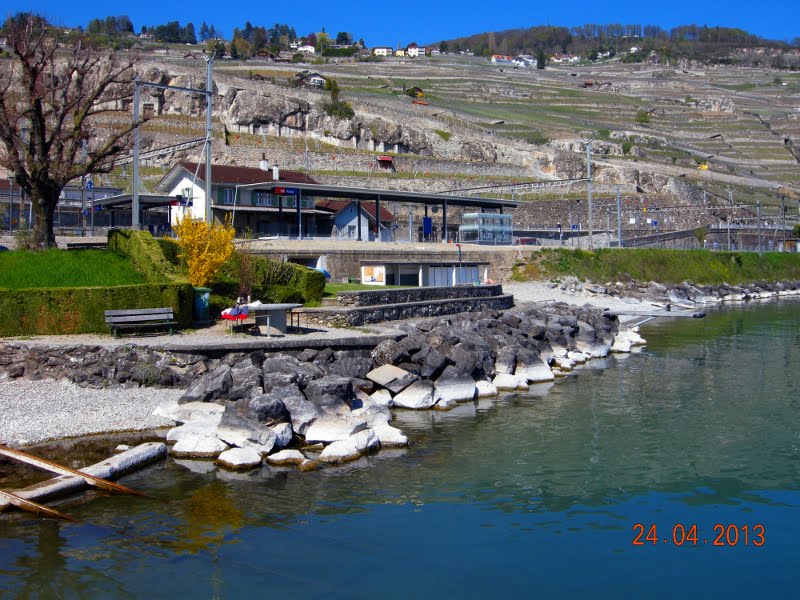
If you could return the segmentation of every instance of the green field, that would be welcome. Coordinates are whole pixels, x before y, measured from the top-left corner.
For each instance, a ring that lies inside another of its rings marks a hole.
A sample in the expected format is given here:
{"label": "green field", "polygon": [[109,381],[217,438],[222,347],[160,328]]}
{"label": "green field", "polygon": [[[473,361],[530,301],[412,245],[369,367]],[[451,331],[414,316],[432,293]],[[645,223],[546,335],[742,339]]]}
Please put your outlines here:
{"label": "green field", "polygon": [[144,277],[136,272],[128,259],[114,252],[93,249],[79,250],[62,250],[52,249],[43,252],[11,251],[0,252],[0,288],[15,289],[73,287],[114,286],[146,283]]}

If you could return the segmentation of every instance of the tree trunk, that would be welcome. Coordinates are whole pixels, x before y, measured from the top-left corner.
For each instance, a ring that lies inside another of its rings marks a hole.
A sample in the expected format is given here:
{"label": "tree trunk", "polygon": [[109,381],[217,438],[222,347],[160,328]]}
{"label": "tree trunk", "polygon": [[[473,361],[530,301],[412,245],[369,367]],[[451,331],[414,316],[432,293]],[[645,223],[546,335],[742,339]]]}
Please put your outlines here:
{"label": "tree trunk", "polygon": [[31,243],[38,248],[43,249],[57,246],[53,227],[55,211],[61,191],[61,187],[51,183],[40,184],[32,187],[30,199],[32,203],[34,218]]}

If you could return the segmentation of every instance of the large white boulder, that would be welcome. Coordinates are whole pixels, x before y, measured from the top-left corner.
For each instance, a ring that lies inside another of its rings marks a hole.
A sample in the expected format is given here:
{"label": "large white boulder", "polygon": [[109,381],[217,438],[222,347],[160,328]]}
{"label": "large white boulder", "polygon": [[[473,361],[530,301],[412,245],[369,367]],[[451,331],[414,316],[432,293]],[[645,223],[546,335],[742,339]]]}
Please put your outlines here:
{"label": "large white boulder", "polygon": [[476,388],[477,394],[479,398],[484,397],[495,396],[498,394],[498,390],[496,386],[491,382],[484,380],[476,381]]}
{"label": "large white boulder", "polygon": [[433,384],[427,381],[417,381],[399,393],[393,398],[394,406],[399,407],[417,410],[429,409],[436,403],[437,399]]}
{"label": "large white boulder", "polygon": [[525,378],[528,383],[535,383],[555,380],[555,377],[549,366],[544,362],[540,360],[540,362],[527,365],[521,370],[518,366],[516,374],[521,378]]}
{"label": "large white boulder", "polygon": [[477,394],[475,381],[470,377],[465,375],[460,377],[449,377],[445,379],[441,378],[435,382],[435,387],[437,392],[440,397],[439,404],[443,401],[466,401],[473,400]]}
{"label": "large white boulder", "polygon": [[328,443],[346,439],[352,435],[367,428],[366,421],[362,419],[350,418],[341,419],[327,416],[318,419],[307,429],[305,437],[307,442],[311,444],[318,443]]}
{"label": "large white boulder", "polygon": [[177,442],[186,437],[207,436],[216,436],[216,426],[211,422],[200,423],[194,422],[189,422],[170,429],[167,433],[166,440],[169,442]]}
{"label": "large white boulder", "polygon": [[373,430],[380,442],[382,446],[388,447],[391,446],[407,446],[409,442],[407,437],[403,435],[402,431],[388,424],[381,424],[374,427]]}
{"label": "large white boulder", "polygon": [[266,456],[266,460],[269,464],[278,466],[295,465],[300,464],[307,459],[299,450],[283,450],[274,454]]}
{"label": "large white boulder", "polygon": [[359,451],[353,438],[349,438],[342,440],[336,441],[327,446],[322,452],[319,457],[319,461],[329,463],[341,463],[356,460],[361,457],[361,452]]}
{"label": "large white boulder", "polygon": [[382,406],[389,407],[393,406],[393,402],[392,395],[390,391],[386,389],[379,389],[370,396],[375,403]]}
{"label": "large white boulder", "polygon": [[360,453],[364,454],[377,451],[380,447],[380,441],[373,429],[366,429],[355,434],[350,438],[353,442],[356,448]]}
{"label": "large white boulder", "polygon": [[527,380],[515,374],[499,373],[494,378],[492,383],[498,391],[508,391],[527,388]]}
{"label": "large white boulder", "polygon": [[256,449],[248,447],[242,448],[234,448],[225,451],[220,454],[216,462],[223,467],[234,470],[239,470],[250,469],[259,466],[262,460],[261,455]]}
{"label": "large white boulder", "polygon": [[181,404],[174,400],[169,400],[161,403],[153,412],[154,415],[171,419],[179,423],[195,422],[200,423],[210,423],[216,426],[219,422],[224,411],[224,406],[210,402],[192,402]]}
{"label": "large white boulder", "polygon": [[611,349],[612,352],[623,353],[631,352],[632,347],[645,345],[645,340],[637,332],[632,329],[625,328],[621,328],[616,335],[613,343]]}
{"label": "large white boulder", "polygon": [[174,445],[170,451],[172,455],[179,457],[202,458],[215,458],[230,447],[215,436],[211,435],[191,435],[182,438]]}

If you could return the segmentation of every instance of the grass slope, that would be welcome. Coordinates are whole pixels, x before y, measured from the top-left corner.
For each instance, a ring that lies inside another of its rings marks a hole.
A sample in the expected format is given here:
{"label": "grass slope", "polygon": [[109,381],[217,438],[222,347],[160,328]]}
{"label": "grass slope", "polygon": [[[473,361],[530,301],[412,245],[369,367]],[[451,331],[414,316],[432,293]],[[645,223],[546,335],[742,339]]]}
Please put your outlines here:
{"label": "grass slope", "polygon": [[640,281],[652,281],[675,284],[688,280],[700,284],[738,284],[750,282],[800,279],[800,255],[793,253],[766,253],[762,255],[751,252],[713,252],[701,250],[623,249],[601,249],[591,252],[579,250],[555,249],[543,249],[532,254],[529,263],[515,268],[514,280],[550,278],[572,275],[584,280],[599,282],[615,281],[627,277]]}
{"label": "grass slope", "polygon": [[113,252],[93,249],[67,251],[52,249],[40,252],[16,251],[0,252],[0,288],[15,289],[72,287],[111,286],[146,283],[144,277],[135,271],[129,260]]}

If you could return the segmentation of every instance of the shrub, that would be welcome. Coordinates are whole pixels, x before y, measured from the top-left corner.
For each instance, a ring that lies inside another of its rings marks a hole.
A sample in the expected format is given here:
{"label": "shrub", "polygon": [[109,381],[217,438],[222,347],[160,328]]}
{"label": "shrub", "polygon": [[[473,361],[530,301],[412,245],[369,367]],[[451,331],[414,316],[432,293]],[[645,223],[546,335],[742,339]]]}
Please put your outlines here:
{"label": "shrub", "polygon": [[449,141],[450,137],[451,137],[451,133],[448,132],[443,130],[438,129],[434,129],[434,132],[445,141]]}
{"label": "shrub", "polygon": [[[326,282],[325,277],[322,273],[301,265],[273,260],[252,255],[250,258],[251,296],[264,301],[265,298],[274,296],[273,288],[280,287],[294,288],[301,294],[299,302],[318,302],[322,298]],[[236,297],[239,284],[238,278],[241,270],[242,253],[236,251],[220,270],[220,276],[213,286],[214,293],[234,301]]]}
{"label": "shrub", "polygon": [[633,144],[630,140],[626,140],[622,142],[622,150],[624,155],[629,155],[632,148]]}
{"label": "shrub", "polygon": [[323,110],[327,115],[346,120],[351,119],[356,115],[350,103],[339,100],[323,101],[322,106]]}
{"label": "shrub", "polygon": [[646,111],[641,109],[637,111],[634,119],[636,123],[641,124],[645,124],[650,123],[650,114]]}
{"label": "shrub", "polygon": [[0,291],[0,336],[93,333],[108,332],[104,318],[104,310],[143,308],[172,307],[180,328],[191,324],[193,297],[192,287],[187,284],[149,284],[103,287],[44,288]]}
{"label": "shrub", "polygon": [[224,263],[230,258],[234,251],[233,241],[235,230],[228,220],[223,224],[209,224],[204,221],[187,219],[178,222],[174,228],[178,238],[177,243],[181,250],[180,255],[187,267],[189,282],[196,287],[202,287],[208,285],[214,278]]}
{"label": "shrub", "polygon": [[135,269],[144,276],[147,281],[157,283],[176,280],[178,276],[176,265],[166,258],[164,249],[169,247],[164,243],[158,242],[148,231],[122,230],[110,230],[108,237],[108,249],[129,257]]}

